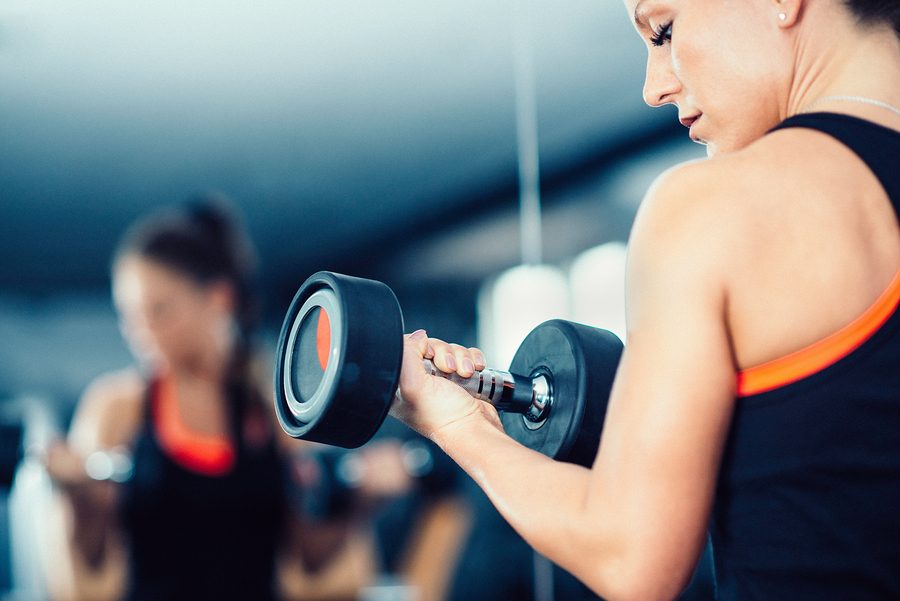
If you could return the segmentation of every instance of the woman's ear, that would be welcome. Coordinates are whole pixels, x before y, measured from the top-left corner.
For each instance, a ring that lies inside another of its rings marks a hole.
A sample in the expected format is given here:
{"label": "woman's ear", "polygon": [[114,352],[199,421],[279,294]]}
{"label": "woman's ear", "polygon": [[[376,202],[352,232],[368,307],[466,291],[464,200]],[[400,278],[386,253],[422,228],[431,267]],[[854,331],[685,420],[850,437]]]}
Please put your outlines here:
{"label": "woman's ear", "polygon": [[213,282],[209,284],[207,293],[211,304],[218,311],[230,314],[234,314],[236,309],[236,293],[233,284],[227,280],[221,279]]}
{"label": "woman's ear", "polygon": [[794,26],[800,18],[805,0],[770,0],[773,17],[777,22],[778,26],[782,28],[788,28]]}

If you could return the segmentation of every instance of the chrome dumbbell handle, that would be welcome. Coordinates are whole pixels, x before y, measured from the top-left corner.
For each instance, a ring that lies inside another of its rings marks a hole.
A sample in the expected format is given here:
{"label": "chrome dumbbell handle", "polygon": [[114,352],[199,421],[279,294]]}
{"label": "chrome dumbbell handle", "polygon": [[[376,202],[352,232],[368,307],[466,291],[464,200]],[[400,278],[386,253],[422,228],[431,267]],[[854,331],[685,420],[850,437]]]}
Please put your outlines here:
{"label": "chrome dumbbell handle", "polygon": [[506,371],[489,368],[474,372],[471,377],[463,377],[456,373],[446,373],[438,369],[431,360],[425,359],[423,363],[426,373],[447,379],[460,386],[473,397],[489,403],[499,411],[521,413],[531,422],[538,423],[546,419],[552,405],[552,393],[549,379],[541,373],[532,377],[519,376]]}

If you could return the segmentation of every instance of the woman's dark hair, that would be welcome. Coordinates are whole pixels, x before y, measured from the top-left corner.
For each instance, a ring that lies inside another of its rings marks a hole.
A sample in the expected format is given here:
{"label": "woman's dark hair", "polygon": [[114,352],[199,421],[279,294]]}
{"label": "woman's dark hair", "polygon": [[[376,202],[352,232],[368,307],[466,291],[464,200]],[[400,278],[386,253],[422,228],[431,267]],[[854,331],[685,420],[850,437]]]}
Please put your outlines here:
{"label": "woman's dark hair", "polygon": [[900,1],[896,0],[844,0],[845,4],[860,23],[868,25],[875,25],[881,23],[885,23],[892,26],[897,36],[900,37]]}
{"label": "woman's dark hair", "polygon": [[255,292],[256,252],[233,205],[220,195],[207,194],[194,197],[179,205],[162,209],[145,216],[133,224],[122,237],[114,255],[113,266],[126,256],[136,256],[157,262],[185,276],[201,285],[224,281],[232,286],[235,299],[235,319],[237,330],[235,349],[229,369],[229,388],[236,387],[236,398],[243,399],[256,396],[250,372],[251,349],[252,337],[258,322],[259,306]]}

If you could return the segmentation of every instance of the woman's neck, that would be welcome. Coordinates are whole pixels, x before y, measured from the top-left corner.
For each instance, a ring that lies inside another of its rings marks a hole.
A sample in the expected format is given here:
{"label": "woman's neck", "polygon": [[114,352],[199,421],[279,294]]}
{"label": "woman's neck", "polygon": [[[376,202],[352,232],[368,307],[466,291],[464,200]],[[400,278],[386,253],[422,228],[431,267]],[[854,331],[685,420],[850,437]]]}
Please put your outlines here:
{"label": "woman's neck", "polygon": [[[808,111],[812,108],[857,115],[886,123],[900,123],[900,117],[886,108],[871,103],[829,99],[834,96],[865,98],[896,107],[900,106],[900,41],[893,29],[887,26],[865,29],[850,20],[834,22],[831,15],[811,5],[804,17],[803,33],[798,33],[794,77],[788,96],[786,117]],[[834,32],[834,35],[823,36],[822,31]]]}
{"label": "woman's neck", "polygon": [[177,365],[169,365],[165,372],[166,376],[176,381],[208,386],[214,388],[224,389],[227,378],[227,368],[222,362],[204,361],[198,359],[191,361],[186,361]]}
{"label": "woman's neck", "polygon": [[228,430],[228,398],[224,380],[211,373],[182,367],[181,369],[171,370],[162,375],[173,396],[173,400],[180,421],[188,431],[205,435],[217,435],[226,434]]}

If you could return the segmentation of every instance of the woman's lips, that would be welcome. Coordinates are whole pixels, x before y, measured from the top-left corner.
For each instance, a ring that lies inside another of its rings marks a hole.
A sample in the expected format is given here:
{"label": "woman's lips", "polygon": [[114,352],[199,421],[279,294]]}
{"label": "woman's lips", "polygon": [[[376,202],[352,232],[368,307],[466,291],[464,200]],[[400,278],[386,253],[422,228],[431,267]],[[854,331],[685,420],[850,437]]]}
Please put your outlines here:
{"label": "woman's lips", "polygon": [[686,127],[690,128],[693,123],[700,117],[701,113],[696,114],[684,117],[679,117],[679,122]]}
{"label": "woman's lips", "polygon": [[678,119],[684,126],[689,128],[689,136],[691,140],[698,143],[705,144],[706,142],[695,133],[696,125],[702,114],[698,114],[691,116]]}

